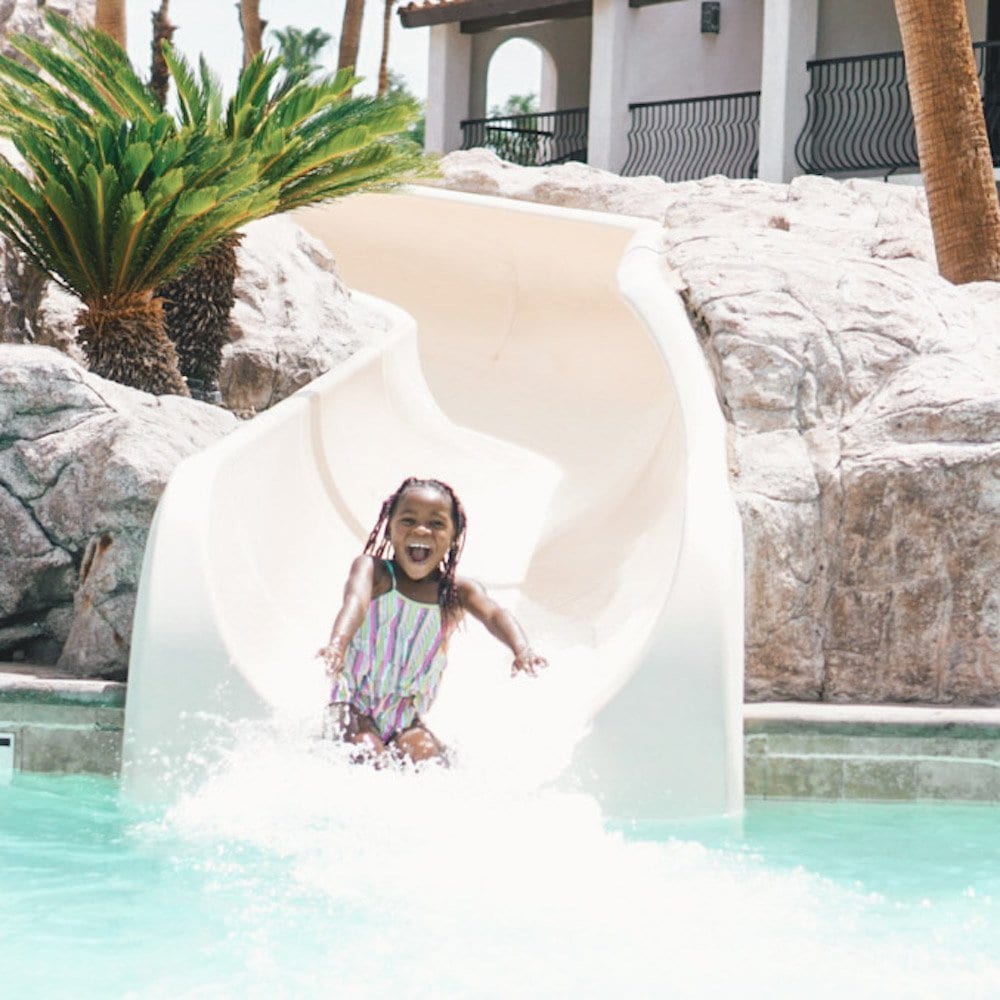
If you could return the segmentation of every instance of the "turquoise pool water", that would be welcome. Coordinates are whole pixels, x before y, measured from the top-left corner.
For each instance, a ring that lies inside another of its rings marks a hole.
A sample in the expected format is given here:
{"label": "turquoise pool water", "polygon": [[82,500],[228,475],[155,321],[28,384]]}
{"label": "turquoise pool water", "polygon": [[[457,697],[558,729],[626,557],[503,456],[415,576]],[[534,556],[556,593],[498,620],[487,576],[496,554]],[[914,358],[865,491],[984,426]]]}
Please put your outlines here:
{"label": "turquoise pool water", "polygon": [[21,776],[0,791],[0,889],[7,925],[0,937],[0,981],[4,997],[511,997],[728,996],[751,997],[992,997],[1000,995],[1000,810],[987,806],[751,803],[742,821],[615,827],[586,796],[526,789],[472,772],[397,774],[352,768],[316,749],[284,747],[225,768],[167,809],[139,810],[122,803],[112,780]]}

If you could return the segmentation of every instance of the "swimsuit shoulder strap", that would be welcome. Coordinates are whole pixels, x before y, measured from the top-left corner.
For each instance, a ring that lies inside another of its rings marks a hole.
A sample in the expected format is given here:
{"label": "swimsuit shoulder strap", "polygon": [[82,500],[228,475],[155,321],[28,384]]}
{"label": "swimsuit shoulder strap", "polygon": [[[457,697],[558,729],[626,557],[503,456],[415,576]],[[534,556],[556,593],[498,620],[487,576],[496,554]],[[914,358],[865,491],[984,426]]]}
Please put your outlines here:
{"label": "swimsuit shoulder strap", "polygon": [[394,568],[391,560],[383,560],[385,566],[389,573],[391,581],[391,590],[396,590],[396,581]]}

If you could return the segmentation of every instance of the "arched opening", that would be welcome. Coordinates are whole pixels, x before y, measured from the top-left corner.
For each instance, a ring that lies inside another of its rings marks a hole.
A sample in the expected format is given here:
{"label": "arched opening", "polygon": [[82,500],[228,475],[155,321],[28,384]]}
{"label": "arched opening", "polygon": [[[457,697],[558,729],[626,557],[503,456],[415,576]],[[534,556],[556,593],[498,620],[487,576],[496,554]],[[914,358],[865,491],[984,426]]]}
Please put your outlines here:
{"label": "arched opening", "polygon": [[546,50],[536,42],[522,37],[515,37],[502,42],[494,51],[489,61],[487,73],[486,102],[488,117],[494,117],[525,114],[534,112],[555,110],[557,78],[555,62]]}
{"label": "arched opening", "polygon": [[486,69],[485,93],[486,121],[479,124],[481,132],[473,141],[494,150],[501,158],[525,165],[542,165],[585,158],[587,121],[586,108],[563,112],[560,107],[559,78],[556,61],[546,47],[534,38],[519,36],[501,41],[490,54]]}

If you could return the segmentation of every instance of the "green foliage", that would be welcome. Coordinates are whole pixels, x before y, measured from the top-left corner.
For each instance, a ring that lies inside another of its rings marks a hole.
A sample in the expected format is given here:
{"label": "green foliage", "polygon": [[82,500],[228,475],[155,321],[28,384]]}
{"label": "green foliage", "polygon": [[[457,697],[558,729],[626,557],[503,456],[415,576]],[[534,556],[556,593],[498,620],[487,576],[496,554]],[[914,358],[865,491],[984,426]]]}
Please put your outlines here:
{"label": "green foliage", "polygon": [[537,99],[534,93],[523,95],[509,95],[503,106],[494,106],[490,111],[490,119],[506,119],[487,129],[487,139],[484,145],[491,149],[502,159],[525,165],[536,165],[539,161],[540,140]]}
{"label": "green foliage", "polygon": [[331,35],[316,26],[307,32],[290,25],[285,30],[273,29],[272,34],[277,41],[284,73],[280,88],[283,92],[301,81],[306,80],[320,71],[321,65],[316,59],[332,39]]}
{"label": "green foliage", "polygon": [[349,68],[284,89],[280,75],[281,61],[259,53],[241,73],[237,90],[219,121],[205,110],[221,103],[219,83],[204,72],[197,79],[183,56],[166,48],[166,59],[178,91],[184,124],[227,142],[246,140],[260,169],[262,182],[275,188],[279,212],[363,190],[383,189],[427,171],[418,147],[406,139],[406,131],[420,115],[420,106],[411,96],[395,94],[384,97],[351,96],[358,79]]}
{"label": "green foliage", "polygon": [[533,114],[539,112],[537,95],[530,93],[522,95],[510,94],[503,106],[495,105],[489,110],[489,117],[508,117]]}
{"label": "green foliage", "polygon": [[0,159],[0,230],[34,262],[88,304],[109,302],[148,290],[187,265],[224,234],[274,209],[275,199],[250,165],[219,174],[217,154],[198,135],[178,133],[171,118],[163,113],[152,121],[123,122],[117,127],[101,121],[88,128],[68,119],[60,121],[57,137],[42,129],[23,129],[9,133],[31,171],[28,177]]}
{"label": "green foliage", "polygon": [[162,110],[119,46],[100,33],[80,28],[50,12],[46,19],[62,40],[62,46],[49,48],[23,36],[11,42],[34,66],[33,70],[0,55],[0,134],[10,138],[32,171],[28,178],[0,157],[0,228],[35,262],[88,303],[155,288],[172,277],[223,236],[254,219],[362,189],[386,187],[425,169],[419,151],[401,136],[420,112],[414,100],[398,96],[386,99],[349,96],[356,81],[350,71],[281,88],[281,60],[258,55],[241,74],[234,97],[224,105],[219,83],[202,60],[197,72],[166,44],[163,51],[179,97],[176,116]]}
{"label": "green foliage", "polygon": [[404,77],[396,71],[388,69],[388,89],[384,97],[390,100],[407,101],[417,108],[419,116],[408,126],[405,134],[419,149],[423,149],[425,142],[425,119],[424,106],[409,88]]}

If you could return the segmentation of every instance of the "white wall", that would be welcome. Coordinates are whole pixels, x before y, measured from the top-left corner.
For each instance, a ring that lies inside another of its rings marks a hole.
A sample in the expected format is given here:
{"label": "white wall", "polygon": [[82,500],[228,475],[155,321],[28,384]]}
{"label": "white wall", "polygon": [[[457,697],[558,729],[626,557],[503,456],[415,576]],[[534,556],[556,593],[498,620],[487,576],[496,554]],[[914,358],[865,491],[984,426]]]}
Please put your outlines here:
{"label": "white wall", "polygon": [[715,95],[760,89],[763,0],[721,0],[719,35],[700,33],[701,0],[676,0],[638,9],[631,44],[632,53],[628,61],[627,88],[629,103]]}
{"label": "white wall", "polygon": [[[820,5],[817,52],[817,58],[821,59],[899,50],[902,48],[893,0],[823,0]],[[967,7],[969,22],[973,42],[985,39],[987,0],[968,0]]]}
{"label": "white wall", "polygon": [[458,23],[434,25],[430,30],[428,88],[426,110],[425,149],[429,152],[446,152],[461,148],[462,142],[461,121],[471,116],[469,88],[471,47],[469,36],[461,34]]}
{"label": "white wall", "polygon": [[[589,88],[591,41],[591,18],[575,18],[508,27],[470,35],[472,49],[470,106],[472,118],[484,117],[486,112],[486,89],[489,64],[494,52],[505,42],[514,38],[526,39],[539,45],[548,55],[555,66],[555,107],[541,104],[540,110],[557,110],[586,107],[589,99]],[[545,84],[543,69],[543,90],[550,90]],[[549,93],[543,93],[544,98],[550,99]],[[532,83],[528,89],[533,89],[536,85]]]}

